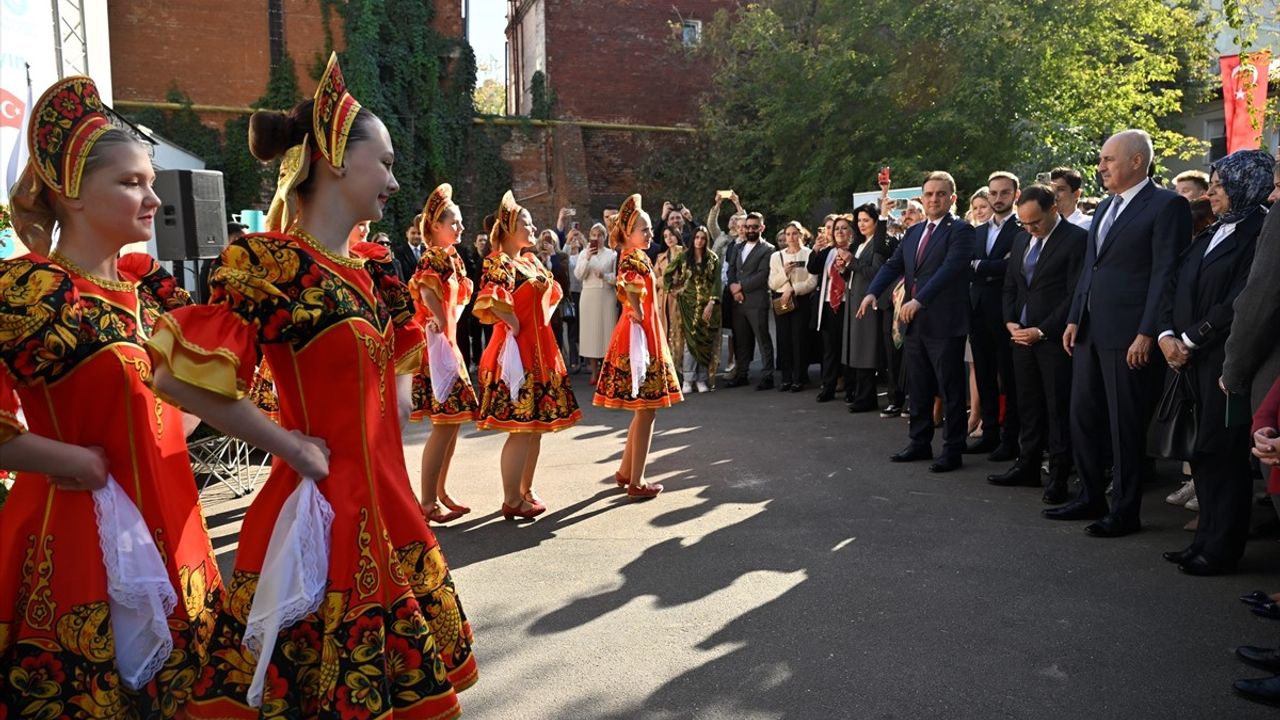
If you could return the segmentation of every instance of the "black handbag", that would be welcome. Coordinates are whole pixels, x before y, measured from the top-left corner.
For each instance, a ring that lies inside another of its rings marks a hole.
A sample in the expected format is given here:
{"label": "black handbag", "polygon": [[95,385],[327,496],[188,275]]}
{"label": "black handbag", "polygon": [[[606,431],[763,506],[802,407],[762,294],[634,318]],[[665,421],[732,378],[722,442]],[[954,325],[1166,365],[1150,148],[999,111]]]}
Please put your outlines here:
{"label": "black handbag", "polygon": [[1171,371],[1148,431],[1147,450],[1149,455],[1174,460],[1189,461],[1195,453],[1198,431],[1198,404],[1195,388],[1187,372]]}

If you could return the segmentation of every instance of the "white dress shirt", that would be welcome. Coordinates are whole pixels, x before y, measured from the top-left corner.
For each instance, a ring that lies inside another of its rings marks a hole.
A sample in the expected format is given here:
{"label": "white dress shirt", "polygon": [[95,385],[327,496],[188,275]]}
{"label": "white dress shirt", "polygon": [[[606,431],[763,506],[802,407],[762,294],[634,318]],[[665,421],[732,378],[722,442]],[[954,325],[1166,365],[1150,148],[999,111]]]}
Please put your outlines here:
{"label": "white dress shirt", "polygon": [[1091,228],[1094,216],[1086,214],[1077,206],[1071,215],[1066,218],[1068,222],[1087,231]]}

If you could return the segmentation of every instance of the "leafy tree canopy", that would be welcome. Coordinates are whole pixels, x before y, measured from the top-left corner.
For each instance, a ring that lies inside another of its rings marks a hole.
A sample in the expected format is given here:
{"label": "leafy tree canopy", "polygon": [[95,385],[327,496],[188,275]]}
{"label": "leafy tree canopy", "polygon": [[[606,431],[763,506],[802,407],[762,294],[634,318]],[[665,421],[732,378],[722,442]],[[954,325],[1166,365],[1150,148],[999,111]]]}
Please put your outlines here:
{"label": "leafy tree canopy", "polygon": [[1153,133],[1159,155],[1202,153],[1202,144],[1171,129],[1170,119],[1207,96],[1213,67],[1211,25],[1200,0],[1027,0],[1015,3],[956,3],[949,0],[766,0],[717,14],[698,52],[715,68],[712,93],[704,105],[706,187],[735,186],[747,201],[794,217],[806,214],[826,197],[844,207],[851,192],[874,189],[878,166],[891,164],[896,185],[914,184],[923,171],[942,168],[956,175],[962,193],[982,185],[991,170],[1008,169],[1027,179],[1060,163],[1091,169],[1101,142],[1112,132],[1133,126]]}

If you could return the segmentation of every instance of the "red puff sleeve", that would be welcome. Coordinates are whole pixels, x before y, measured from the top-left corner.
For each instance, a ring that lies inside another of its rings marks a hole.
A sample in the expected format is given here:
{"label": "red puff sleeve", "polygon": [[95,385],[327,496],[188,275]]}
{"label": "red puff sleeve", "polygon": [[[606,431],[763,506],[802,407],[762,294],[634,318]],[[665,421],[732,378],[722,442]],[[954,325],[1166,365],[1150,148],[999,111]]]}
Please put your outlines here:
{"label": "red puff sleeve", "polygon": [[288,297],[276,285],[293,281],[299,270],[298,254],[280,250],[281,241],[268,237],[248,236],[227,247],[210,273],[210,304],[182,307],[162,316],[146,346],[154,364],[164,364],[180,380],[231,399],[239,400],[249,393],[259,355],[259,342],[279,341],[287,331],[291,318]]}
{"label": "red puff sleeve", "polygon": [[486,324],[495,324],[501,320],[494,312],[514,313],[513,294],[515,287],[515,268],[510,258],[502,252],[495,252],[485,258],[482,272],[481,287],[472,311],[475,318]]}
{"label": "red puff sleeve", "polygon": [[411,375],[419,369],[425,342],[422,326],[414,317],[415,306],[409,288],[396,273],[393,258],[389,249],[377,243],[359,242],[351,246],[351,255],[366,258],[365,269],[369,273],[380,300],[390,313],[394,329],[393,358],[397,375]]}
{"label": "red puff sleeve", "polygon": [[643,251],[637,249],[633,249],[626,252],[619,265],[617,273],[616,286],[619,300],[624,303],[627,301],[627,293],[635,293],[643,299],[647,293],[646,278],[652,273],[652,266]]}

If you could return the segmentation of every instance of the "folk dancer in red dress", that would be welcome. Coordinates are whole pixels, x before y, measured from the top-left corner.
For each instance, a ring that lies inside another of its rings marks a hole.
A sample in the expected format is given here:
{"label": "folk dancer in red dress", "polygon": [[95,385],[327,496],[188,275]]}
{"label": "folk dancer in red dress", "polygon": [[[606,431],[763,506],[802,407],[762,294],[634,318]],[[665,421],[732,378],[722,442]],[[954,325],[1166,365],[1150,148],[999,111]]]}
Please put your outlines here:
{"label": "folk dancer in red dress", "polygon": [[[170,718],[180,715],[204,664],[222,588],[187,455],[183,414],[157,398],[147,384],[153,368],[143,345],[163,312],[191,301],[154,259],[140,253],[116,257],[124,245],[149,240],[159,200],[151,189],[155,175],[146,144],[112,123],[91,78],[71,77],[54,84],[30,110],[30,160],[13,193],[13,226],[32,254],[0,262],[0,468],[20,471],[0,517],[0,718]],[[59,231],[58,249],[47,257],[55,225]],[[18,401],[27,427],[18,421]]]}
{"label": "folk dancer in red dress", "polygon": [[[311,168],[294,179],[299,209],[287,232],[250,235],[229,245],[210,274],[211,303],[167,314],[147,348],[157,362],[155,385],[217,427],[272,453],[277,460],[244,517],[234,574],[213,640],[211,664],[199,679],[188,711],[193,718],[451,718],[460,712],[456,694],[477,680],[470,627],[461,609],[443,555],[414,498],[404,466],[398,407],[409,400],[397,396],[395,376],[416,370],[422,343],[421,330],[412,320],[412,298],[378,279],[383,267],[350,254],[346,237],[357,221],[380,219],[388,197],[399,189],[392,172],[394,154],[385,125],[347,93],[334,56],[314,96],[286,115],[259,111],[250,121],[250,149],[265,162],[296,148],[294,158],[307,157]],[[270,422],[245,396],[259,347],[274,373],[280,402],[280,425]],[[282,546],[275,537],[302,537],[306,542]]]}
{"label": "folk dancer in red dress", "polygon": [[652,498],[663,490],[663,485],[645,482],[644,475],[657,409],[669,407],[683,400],[662,321],[662,314],[655,304],[655,280],[652,267],[645,252],[654,238],[650,218],[642,208],[640,195],[631,195],[621,206],[610,227],[610,243],[620,254],[616,283],[618,298],[625,309],[616,326],[603,362],[593,401],[597,406],[634,411],[619,470],[614,474],[617,486],[626,488],[628,496],[639,499]]}
{"label": "folk dancer in red dress", "polygon": [[477,425],[481,429],[501,430],[510,433],[500,457],[504,499],[501,511],[506,519],[535,517],[547,509],[531,490],[543,433],[569,428],[581,419],[581,410],[570,386],[567,371],[550,325],[551,315],[563,296],[559,285],[533,255],[522,252],[531,246],[536,232],[528,211],[516,204],[510,190],[502,198],[490,236],[492,251],[484,262],[479,295],[473,307],[473,315],[483,323],[494,325],[494,332],[482,356],[479,371],[482,394]]}
{"label": "folk dancer in red dress", "polygon": [[479,403],[456,339],[458,322],[473,292],[472,280],[467,277],[464,265],[454,246],[459,242],[464,228],[460,208],[453,202],[451,184],[442,184],[431,193],[422,212],[420,232],[428,244],[409,283],[417,306],[417,320],[425,327],[427,342],[420,369],[413,379],[413,420],[428,418],[433,428],[423,451],[421,466],[421,505],[424,515],[433,522],[442,523],[454,520],[470,512],[471,508],[455,503],[445,491],[445,483],[461,424],[476,421]]}

